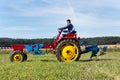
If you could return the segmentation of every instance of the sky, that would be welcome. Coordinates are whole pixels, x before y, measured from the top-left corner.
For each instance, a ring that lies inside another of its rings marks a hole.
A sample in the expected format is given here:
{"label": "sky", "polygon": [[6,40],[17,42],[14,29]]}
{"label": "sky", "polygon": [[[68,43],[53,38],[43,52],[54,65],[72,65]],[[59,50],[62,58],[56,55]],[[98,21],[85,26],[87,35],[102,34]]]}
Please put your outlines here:
{"label": "sky", "polygon": [[82,38],[90,37],[94,37],[113,36],[120,36],[120,0],[1,0],[0,3],[0,37],[19,38],[26,38],[30,39],[35,38],[52,38],[56,36],[58,31],[58,28],[66,26],[66,21],[67,19],[71,19],[72,23],[74,26],[77,32],[77,35]]}

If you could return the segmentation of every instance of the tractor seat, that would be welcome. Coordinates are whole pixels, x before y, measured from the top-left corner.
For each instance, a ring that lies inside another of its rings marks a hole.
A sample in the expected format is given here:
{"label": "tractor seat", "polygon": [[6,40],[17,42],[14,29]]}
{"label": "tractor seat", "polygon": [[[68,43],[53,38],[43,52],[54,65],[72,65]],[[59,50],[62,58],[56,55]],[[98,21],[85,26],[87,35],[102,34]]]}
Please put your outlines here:
{"label": "tractor seat", "polygon": [[[64,38],[67,34],[65,33],[68,33],[68,31],[66,30],[63,31],[65,34],[63,34],[63,36]],[[75,34],[76,32],[74,29],[73,31],[68,34],[70,34]]]}
{"label": "tractor seat", "polygon": [[63,38],[64,37],[68,34],[63,34]]}

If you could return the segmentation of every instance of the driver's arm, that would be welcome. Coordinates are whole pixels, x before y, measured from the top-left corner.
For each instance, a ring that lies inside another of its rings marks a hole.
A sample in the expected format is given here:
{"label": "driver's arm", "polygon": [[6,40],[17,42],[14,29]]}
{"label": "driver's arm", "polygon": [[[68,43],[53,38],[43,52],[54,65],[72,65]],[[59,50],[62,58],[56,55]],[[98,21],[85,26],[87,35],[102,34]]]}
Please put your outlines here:
{"label": "driver's arm", "polygon": [[60,28],[59,29],[59,30],[63,30],[68,28],[69,26],[68,24],[67,26]]}

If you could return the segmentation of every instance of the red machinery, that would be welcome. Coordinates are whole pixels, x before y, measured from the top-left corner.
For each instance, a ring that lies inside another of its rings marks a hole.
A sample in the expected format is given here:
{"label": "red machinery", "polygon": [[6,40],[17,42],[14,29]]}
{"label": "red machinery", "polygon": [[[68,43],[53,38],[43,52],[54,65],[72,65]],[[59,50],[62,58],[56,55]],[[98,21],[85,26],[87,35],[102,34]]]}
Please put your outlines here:
{"label": "red machinery", "polygon": [[[71,33],[67,34],[62,33],[61,35],[62,31],[58,31],[58,34],[56,38],[54,39],[53,44],[41,44],[36,47],[36,45],[26,45],[29,46],[28,51],[37,51],[41,48],[48,49],[52,49],[56,55],[57,59],[60,61],[69,62],[79,60],[81,53],[79,52],[81,52],[79,43],[80,39],[81,38],[77,38],[77,36],[76,31],[72,31]],[[24,48],[25,48],[27,47],[23,44],[24,45],[18,44],[16,44],[12,46],[14,51],[11,56],[10,59],[11,61],[15,61],[19,62],[22,61],[20,62],[27,60],[27,56],[24,52]]]}

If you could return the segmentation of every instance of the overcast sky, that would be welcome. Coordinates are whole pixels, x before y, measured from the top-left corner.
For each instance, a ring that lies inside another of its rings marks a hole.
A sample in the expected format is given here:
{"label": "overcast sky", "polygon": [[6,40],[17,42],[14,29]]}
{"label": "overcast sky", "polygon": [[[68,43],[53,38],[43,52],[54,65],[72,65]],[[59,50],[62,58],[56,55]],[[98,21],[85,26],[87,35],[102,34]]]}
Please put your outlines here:
{"label": "overcast sky", "polygon": [[77,30],[78,36],[83,37],[93,37],[112,36],[120,36],[120,0],[0,0],[0,37],[19,38],[51,38],[56,36],[58,27],[62,27],[66,25],[66,19],[71,19],[73,24]]}

